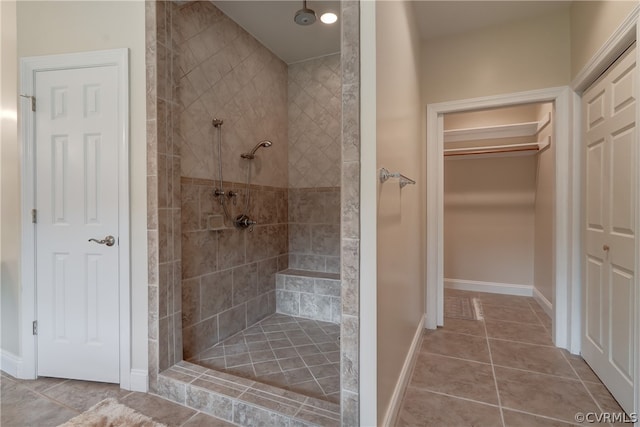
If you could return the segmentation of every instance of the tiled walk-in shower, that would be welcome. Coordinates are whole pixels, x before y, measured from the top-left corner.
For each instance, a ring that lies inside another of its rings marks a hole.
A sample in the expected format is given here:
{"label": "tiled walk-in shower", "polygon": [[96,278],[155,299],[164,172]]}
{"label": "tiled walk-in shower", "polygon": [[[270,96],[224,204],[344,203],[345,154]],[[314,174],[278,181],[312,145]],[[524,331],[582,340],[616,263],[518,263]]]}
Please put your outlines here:
{"label": "tiled walk-in shower", "polygon": [[[359,159],[358,2],[340,3],[342,24],[336,27],[335,50],[299,61],[285,62],[209,1],[173,2],[147,2],[147,49],[149,297],[149,389],[175,401],[242,425],[255,425],[256,417],[274,420],[281,416],[299,425],[357,424],[358,361]],[[307,278],[275,279],[284,269],[296,276],[301,271],[312,271]],[[242,230],[233,226],[242,216],[251,222]],[[262,354],[250,351],[249,344],[262,348]],[[296,332],[287,328],[305,326]]]}
{"label": "tiled walk-in shower", "polygon": [[274,314],[243,331],[200,353],[190,361],[204,367],[251,379],[328,401],[338,403],[340,382],[339,325],[331,323],[279,314]]}

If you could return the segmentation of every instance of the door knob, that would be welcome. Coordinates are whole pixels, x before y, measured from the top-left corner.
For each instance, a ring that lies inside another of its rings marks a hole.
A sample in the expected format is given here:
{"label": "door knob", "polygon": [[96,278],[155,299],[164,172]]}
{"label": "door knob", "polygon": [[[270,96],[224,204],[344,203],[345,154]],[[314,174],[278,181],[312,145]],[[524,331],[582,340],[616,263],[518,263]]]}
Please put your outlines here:
{"label": "door knob", "polygon": [[605,245],[607,244],[603,245],[603,250],[605,251],[609,251],[610,249],[609,245]]}
{"label": "door knob", "polygon": [[113,246],[115,243],[115,239],[113,236],[109,235],[103,239],[99,240],[94,238],[89,239],[88,241],[91,242],[95,242],[99,244],[104,244],[108,246]]}

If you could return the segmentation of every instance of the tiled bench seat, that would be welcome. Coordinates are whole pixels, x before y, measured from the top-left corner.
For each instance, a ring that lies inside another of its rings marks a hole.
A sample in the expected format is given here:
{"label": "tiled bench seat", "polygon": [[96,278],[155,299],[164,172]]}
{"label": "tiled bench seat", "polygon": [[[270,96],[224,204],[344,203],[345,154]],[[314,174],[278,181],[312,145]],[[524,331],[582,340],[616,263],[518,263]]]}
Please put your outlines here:
{"label": "tiled bench seat", "polygon": [[339,274],[301,270],[288,269],[276,273],[276,311],[279,313],[316,320],[340,323],[341,313],[341,282]]}

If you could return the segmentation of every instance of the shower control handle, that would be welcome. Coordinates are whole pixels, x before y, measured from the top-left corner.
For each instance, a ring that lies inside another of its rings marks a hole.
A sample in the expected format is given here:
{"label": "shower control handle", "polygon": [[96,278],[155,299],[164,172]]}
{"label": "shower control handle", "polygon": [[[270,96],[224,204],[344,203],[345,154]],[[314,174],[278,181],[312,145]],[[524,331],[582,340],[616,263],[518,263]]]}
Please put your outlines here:
{"label": "shower control handle", "polygon": [[250,219],[247,215],[243,214],[237,216],[234,222],[236,227],[240,229],[245,229],[250,228],[250,230],[248,231],[253,231],[253,226],[258,223],[257,222],[253,220]]}

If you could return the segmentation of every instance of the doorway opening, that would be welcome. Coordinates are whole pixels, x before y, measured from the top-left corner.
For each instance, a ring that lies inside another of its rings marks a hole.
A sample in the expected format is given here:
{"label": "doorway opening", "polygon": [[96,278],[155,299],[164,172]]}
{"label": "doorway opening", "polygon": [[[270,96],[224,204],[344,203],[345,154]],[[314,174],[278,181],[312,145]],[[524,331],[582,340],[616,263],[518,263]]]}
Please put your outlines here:
{"label": "doorway opening", "polygon": [[554,286],[553,261],[553,197],[555,186],[552,174],[555,162],[555,144],[551,141],[554,127],[553,103],[538,103],[476,111],[445,114],[444,122],[444,288],[534,297],[547,314],[551,317]]}
{"label": "doorway opening", "polygon": [[427,284],[426,301],[427,313],[425,327],[433,329],[444,324],[444,286],[445,278],[444,259],[445,255],[444,238],[445,225],[444,220],[445,205],[444,200],[445,160],[445,115],[450,114],[539,103],[550,103],[555,107],[554,127],[551,138],[555,143],[555,163],[552,171],[555,188],[553,195],[553,224],[552,239],[554,272],[553,280],[556,284],[552,297],[553,341],[559,347],[566,348],[573,352],[579,351],[580,300],[579,295],[579,262],[577,248],[579,248],[579,222],[572,217],[572,212],[579,212],[579,168],[572,160],[580,157],[574,155],[576,147],[570,133],[570,108],[571,92],[568,87],[548,89],[427,105],[427,165],[428,177],[427,200],[428,211],[427,220]]}

